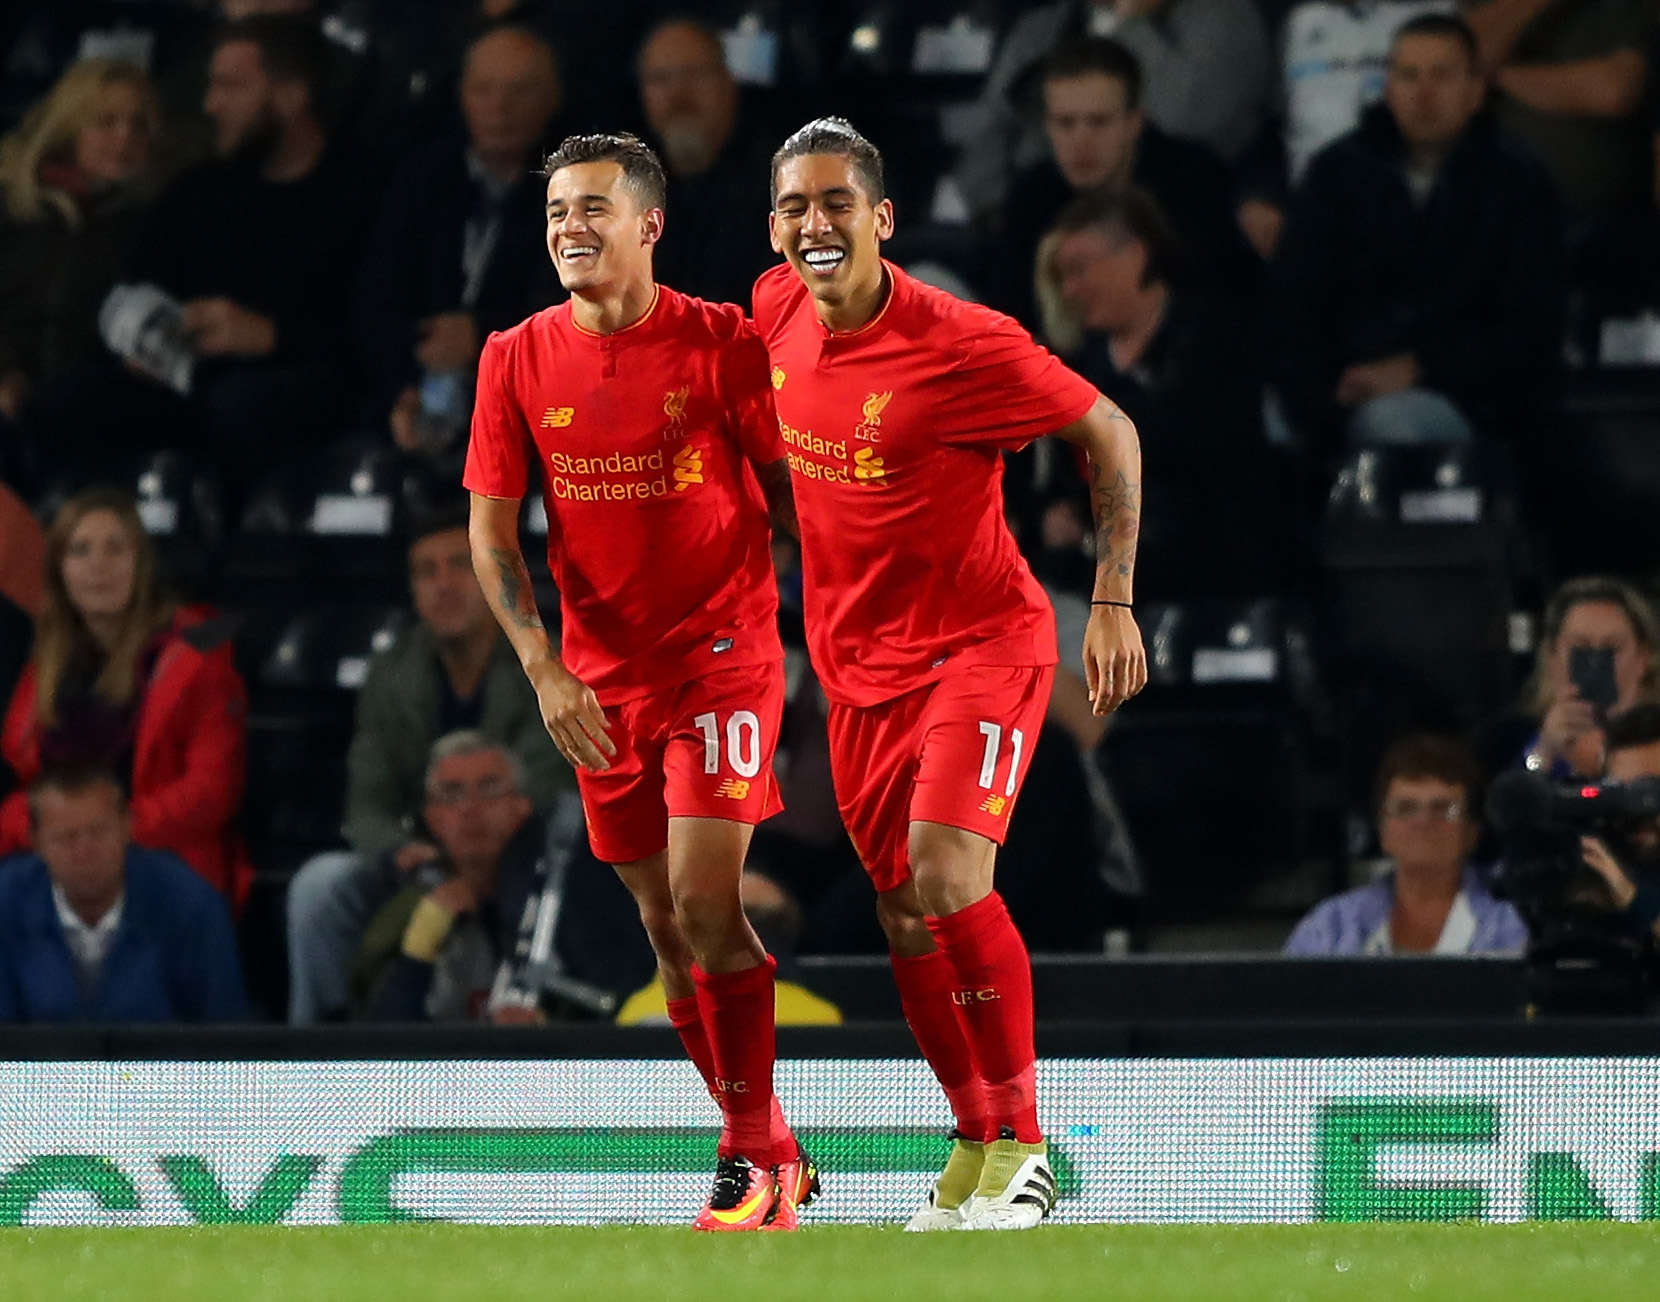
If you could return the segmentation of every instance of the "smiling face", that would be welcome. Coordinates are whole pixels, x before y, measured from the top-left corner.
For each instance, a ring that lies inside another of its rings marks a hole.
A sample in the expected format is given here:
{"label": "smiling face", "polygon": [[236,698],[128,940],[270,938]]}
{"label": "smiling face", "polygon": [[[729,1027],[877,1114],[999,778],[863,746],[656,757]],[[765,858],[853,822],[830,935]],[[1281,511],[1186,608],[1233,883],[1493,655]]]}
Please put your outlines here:
{"label": "smiling face", "polygon": [[773,249],[786,257],[818,303],[834,308],[880,284],[883,275],[880,245],[894,234],[892,202],[873,202],[863,184],[853,159],[835,154],[811,154],[785,160],[777,170],[777,195],[769,222]]}
{"label": "smiling face", "polygon": [[664,215],[660,208],[643,209],[620,164],[612,161],[570,164],[550,176],[547,189],[547,247],[563,286],[573,294],[595,295],[639,280],[651,280],[653,247],[662,234]]}

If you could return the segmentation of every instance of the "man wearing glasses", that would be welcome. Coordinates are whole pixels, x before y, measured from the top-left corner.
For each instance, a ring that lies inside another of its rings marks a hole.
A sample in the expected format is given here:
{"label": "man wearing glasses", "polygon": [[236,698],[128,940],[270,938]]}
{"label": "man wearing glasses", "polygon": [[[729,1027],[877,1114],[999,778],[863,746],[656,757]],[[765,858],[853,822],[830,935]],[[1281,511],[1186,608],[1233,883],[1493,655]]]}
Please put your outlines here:
{"label": "man wearing glasses", "polygon": [[1524,923],[1511,905],[1495,899],[1467,860],[1479,832],[1472,806],[1479,780],[1474,763],[1462,745],[1448,738],[1417,733],[1398,742],[1384,755],[1376,785],[1379,843],[1393,870],[1375,882],[1322,902],[1300,922],[1285,945],[1285,954],[1299,956],[1384,956],[1401,953],[1466,954],[1520,953],[1528,940]]}

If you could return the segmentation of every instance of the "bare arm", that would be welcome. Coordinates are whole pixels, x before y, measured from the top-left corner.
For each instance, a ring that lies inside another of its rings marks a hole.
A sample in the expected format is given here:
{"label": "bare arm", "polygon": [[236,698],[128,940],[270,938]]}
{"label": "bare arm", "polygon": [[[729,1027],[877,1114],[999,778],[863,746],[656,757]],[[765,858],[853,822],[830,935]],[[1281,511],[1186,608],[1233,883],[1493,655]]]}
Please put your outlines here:
{"label": "bare arm", "polygon": [[1517,41],[1527,26],[1548,7],[1552,0],[1490,0],[1490,2],[1464,10],[1463,15],[1476,35],[1481,68],[1491,74],[1508,61]]}
{"label": "bare arm", "polygon": [[1634,111],[1641,97],[1645,75],[1643,56],[1637,50],[1619,50],[1608,56],[1564,63],[1543,65],[1512,65],[1501,68],[1495,76],[1495,84],[1511,97],[1539,111],[1558,115],[1600,118],[1623,118]]}
{"label": "bare arm", "polygon": [[1086,451],[1096,531],[1097,568],[1091,614],[1084,641],[1085,679],[1096,715],[1108,714],[1146,686],[1147,666],[1141,636],[1130,609],[1141,511],[1141,477],[1139,443],[1133,423],[1116,404],[1101,396],[1083,418],[1056,432],[1058,437]]}
{"label": "bare arm", "polygon": [[471,497],[469,535],[474,571],[497,620],[507,636],[537,694],[545,726],[566,760],[599,772],[610,767],[606,756],[615,754],[603,713],[594,692],[566,669],[555,650],[535,604],[533,587],[519,541],[518,524],[521,499],[493,498],[474,493]]}
{"label": "bare arm", "polygon": [[785,533],[794,538],[799,538],[799,529],[793,496],[793,490],[787,458],[780,458],[767,464],[754,464],[754,468],[768,506],[773,531]]}

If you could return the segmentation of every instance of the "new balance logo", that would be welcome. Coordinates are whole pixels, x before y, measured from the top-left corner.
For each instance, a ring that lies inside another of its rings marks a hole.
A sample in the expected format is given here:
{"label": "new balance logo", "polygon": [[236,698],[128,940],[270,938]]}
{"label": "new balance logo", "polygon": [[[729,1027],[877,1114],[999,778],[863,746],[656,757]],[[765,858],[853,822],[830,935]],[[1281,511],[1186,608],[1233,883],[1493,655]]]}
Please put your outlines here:
{"label": "new balance logo", "polygon": [[986,797],[978,808],[982,812],[988,813],[995,817],[1002,817],[1009,802],[1007,797],[993,794]]}
{"label": "new balance logo", "polygon": [[675,487],[676,492],[684,492],[691,484],[700,484],[704,482],[702,453],[696,446],[686,446],[676,453],[673,459]]}
{"label": "new balance logo", "polygon": [[953,1003],[962,1006],[968,1006],[974,1003],[996,1001],[1001,997],[994,987],[954,991],[951,996]]}
{"label": "new balance logo", "polygon": [[574,407],[549,407],[544,411],[540,424],[542,428],[563,428],[571,425],[574,415]]}
{"label": "new balance logo", "polygon": [[781,390],[786,380],[786,374],[782,368],[776,366],[771,369],[770,376],[772,386],[775,390]]}
{"label": "new balance logo", "polygon": [[884,459],[876,455],[874,449],[867,447],[856,450],[854,461],[854,476],[859,481],[873,481],[885,478]]}
{"label": "new balance logo", "polygon": [[746,799],[750,791],[750,782],[746,780],[729,778],[723,780],[716,788],[714,793],[716,796],[739,800]]}

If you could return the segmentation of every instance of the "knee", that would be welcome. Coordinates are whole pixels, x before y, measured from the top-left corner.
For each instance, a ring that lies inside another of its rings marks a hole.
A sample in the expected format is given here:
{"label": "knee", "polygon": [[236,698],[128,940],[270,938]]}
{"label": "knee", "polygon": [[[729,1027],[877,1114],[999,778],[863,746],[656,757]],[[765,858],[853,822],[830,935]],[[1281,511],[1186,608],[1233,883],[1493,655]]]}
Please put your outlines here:
{"label": "knee", "polygon": [[892,952],[904,956],[912,956],[929,953],[935,946],[914,892],[907,890],[880,893],[877,897],[877,916]]}
{"label": "knee", "polygon": [[686,882],[676,885],[673,895],[674,915],[682,932],[696,950],[727,940],[744,927],[744,917],[737,890],[712,888],[707,884]]}
{"label": "knee", "polygon": [[291,934],[303,934],[315,918],[328,912],[343,896],[360,870],[362,861],[352,852],[332,851],[313,856],[303,864],[289,884],[286,902]]}

